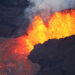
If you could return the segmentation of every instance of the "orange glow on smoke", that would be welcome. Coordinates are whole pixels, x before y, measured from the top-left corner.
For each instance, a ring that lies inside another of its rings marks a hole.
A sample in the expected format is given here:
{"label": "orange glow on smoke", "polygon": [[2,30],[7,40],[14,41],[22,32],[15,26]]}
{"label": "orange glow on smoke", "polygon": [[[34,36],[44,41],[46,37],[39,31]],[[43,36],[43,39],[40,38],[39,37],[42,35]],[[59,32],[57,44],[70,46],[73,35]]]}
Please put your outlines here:
{"label": "orange glow on smoke", "polygon": [[67,37],[73,35],[75,35],[75,10],[72,10],[68,11],[70,10],[64,10],[66,11],[58,12],[57,12],[52,15],[51,15],[46,24],[44,22],[40,15],[35,16],[33,21],[32,24],[31,23],[27,31],[27,35],[25,35],[21,37],[18,38],[19,43],[21,44],[16,51],[16,53],[25,54],[23,53],[28,53],[28,54],[34,49],[34,45],[41,43],[42,44],[49,39],[58,39]]}

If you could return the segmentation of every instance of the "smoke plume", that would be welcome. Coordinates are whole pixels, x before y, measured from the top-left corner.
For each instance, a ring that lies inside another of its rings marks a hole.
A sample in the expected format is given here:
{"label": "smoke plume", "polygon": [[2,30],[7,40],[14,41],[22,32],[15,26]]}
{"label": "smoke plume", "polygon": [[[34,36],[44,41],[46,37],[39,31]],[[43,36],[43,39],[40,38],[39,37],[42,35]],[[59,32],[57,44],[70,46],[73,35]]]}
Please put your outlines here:
{"label": "smoke plume", "polygon": [[[47,17],[52,13],[50,12],[60,11],[66,9],[74,8],[74,5],[75,1],[73,0],[29,0],[30,4],[29,7],[25,10],[25,14],[26,13],[28,18],[29,18],[31,22],[33,18],[36,14],[40,13],[41,16],[46,18],[45,19],[49,18]],[[28,17],[28,16],[29,16],[30,17]]]}

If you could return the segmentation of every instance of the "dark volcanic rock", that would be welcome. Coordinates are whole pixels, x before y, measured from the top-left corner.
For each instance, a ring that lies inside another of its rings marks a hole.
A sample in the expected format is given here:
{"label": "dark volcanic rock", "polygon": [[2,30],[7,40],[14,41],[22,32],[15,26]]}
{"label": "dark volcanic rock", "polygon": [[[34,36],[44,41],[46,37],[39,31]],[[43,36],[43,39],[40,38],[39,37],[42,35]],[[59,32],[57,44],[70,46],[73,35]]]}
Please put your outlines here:
{"label": "dark volcanic rock", "polygon": [[29,59],[33,61],[32,62],[40,64],[41,68],[38,74],[36,75],[75,75],[75,59],[74,61],[75,57],[75,36],[70,36],[72,37],[63,38],[65,39],[53,40],[49,40],[43,44],[40,44],[36,46],[35,47],[34,49],[29,56]]}
{"label": "dark volcanic rock", "polygon": [[29,26],[26,24],[25,14],[24,13],[25,9],[28,5],[29,2],[26,0],[0,0],[0,36],[6,37],[4,36],[8,37],[6,36],[11,37],[9,36],[14,35],[18,36],[17,32],[20,30],[20,32],[24,32],[23,29],[25,29]]}

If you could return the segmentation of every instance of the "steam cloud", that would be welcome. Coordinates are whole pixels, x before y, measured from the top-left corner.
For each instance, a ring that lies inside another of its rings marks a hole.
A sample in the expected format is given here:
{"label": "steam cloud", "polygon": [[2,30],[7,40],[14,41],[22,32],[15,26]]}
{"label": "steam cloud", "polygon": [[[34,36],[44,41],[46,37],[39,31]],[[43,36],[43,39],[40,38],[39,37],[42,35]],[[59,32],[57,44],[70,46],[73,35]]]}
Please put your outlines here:
{"label": "steam cloud", "polygon": [[[50,11],[54,12],[57,11],[64,10],[65,9],[74,8],[75,1],[73,0],[29,0],[30,4],[30,6],[25,10],[25,14],[26,12],[28,18],[28,15],[31,22],[32,20],[32,18],[38,13],[40,13],[43,18],[45,16],[46,20],[50,14]],[[41,14],[41,12],[42,12],[42,13]]]}

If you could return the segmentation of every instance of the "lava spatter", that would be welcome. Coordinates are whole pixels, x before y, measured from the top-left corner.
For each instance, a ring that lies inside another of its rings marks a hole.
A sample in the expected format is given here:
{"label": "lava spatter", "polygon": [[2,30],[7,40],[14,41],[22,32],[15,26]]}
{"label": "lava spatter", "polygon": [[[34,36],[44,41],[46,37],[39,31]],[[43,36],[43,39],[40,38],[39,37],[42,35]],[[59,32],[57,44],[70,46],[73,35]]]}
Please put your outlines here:
{"label": "lava spatter", "polygon": [[28,52],[28,54],[34,49],[34,45],[36,45],[40,43],[42,44],[49,39],[58,39],[67,37],[73,35],[75,35],[75,10],[73,9],[69,10],[64,10],[64,13],[63,11],[59,12],[55,12],[55,13],[51,15],[46,24],[44,22],[40,15],[41,14],[36,15],[33,20],[33,21],[30,25],[27,31],[27,34],[29,35],[25,35],[19,38],[18,39],[18,40],[21,44],[22,46],[19,47],[22,47],[23,46],[23,49],[20,48],[16,50],[16,53],[23,53]]}

